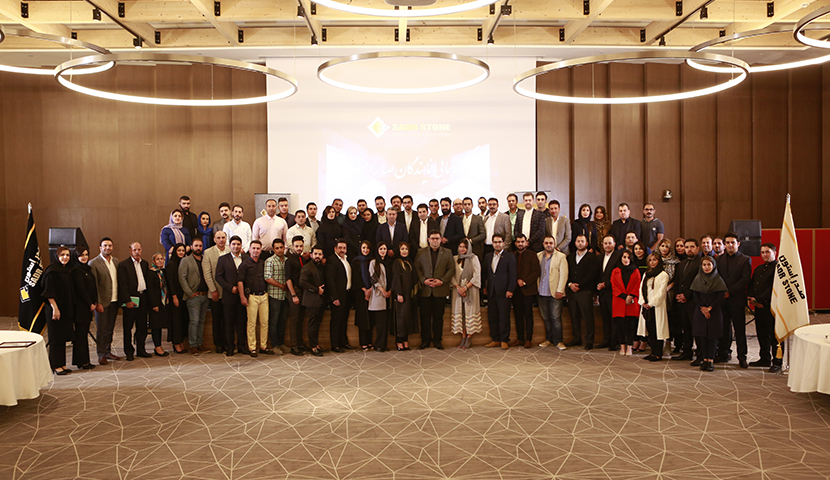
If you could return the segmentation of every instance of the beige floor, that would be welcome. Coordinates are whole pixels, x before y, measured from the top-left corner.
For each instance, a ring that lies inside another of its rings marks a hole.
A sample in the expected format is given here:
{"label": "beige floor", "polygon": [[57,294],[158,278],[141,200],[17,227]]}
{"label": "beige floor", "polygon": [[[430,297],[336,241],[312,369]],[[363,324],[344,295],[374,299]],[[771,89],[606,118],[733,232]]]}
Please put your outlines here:
{"label": "beige floor", "polygon": [[[186,355],[124,361],[55,379],[38,399],[23,401],[16,407],[0,407],[0,479],[212,479],[331,478],[424,479],[447,478],[506,479],[814,479],[830,477],[830,397],[819,394],[791,394],[785,377],[757,369],[741,370],[735,364],[719,365],[714,373],[703,373],[684,362],[649,363],[637,357],[621,357],[605,350],[510,349],[506,351],[477,348],[464,352],[457,349],[378,353],[351,352],[314,357],[231,357],[216,354]],[[0,319],[1,329],[16,328],[13,318]],[[750,339],[750,361],[757,355],[757,343]]]}

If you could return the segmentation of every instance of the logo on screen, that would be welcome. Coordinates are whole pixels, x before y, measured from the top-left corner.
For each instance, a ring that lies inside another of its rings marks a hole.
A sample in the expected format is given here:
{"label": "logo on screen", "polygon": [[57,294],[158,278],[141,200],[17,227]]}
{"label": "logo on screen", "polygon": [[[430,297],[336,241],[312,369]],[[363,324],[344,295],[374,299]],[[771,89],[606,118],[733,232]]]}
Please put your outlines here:
{"label": "logo on screen", "polygon": [[376,117],[367,127],[376,137],[376,138],[380,138],[386,131],[390,130],[391,127],[383,121],[380,117]]}

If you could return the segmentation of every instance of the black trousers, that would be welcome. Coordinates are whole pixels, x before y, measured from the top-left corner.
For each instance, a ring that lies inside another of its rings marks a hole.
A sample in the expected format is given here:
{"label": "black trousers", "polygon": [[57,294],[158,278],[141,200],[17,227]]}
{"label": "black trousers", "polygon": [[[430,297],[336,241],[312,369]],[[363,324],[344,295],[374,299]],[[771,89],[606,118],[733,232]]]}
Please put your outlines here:
{"label": "black trousers", "polygon": [[756,329],[760,350],[760,360],[770,362],[776,365],[782,365],[782,359],[776,359],[777,347],[780,346],[782,350],[782,355],[784,352],[785,342],[778,343],[775,337],[775,319],[768,307],[763,308],[755,306],[755,317]]}
{"label": "black trousers", "polygon": [[[74,328],[72,363],[79,367],[90,363],[90,353],[88,335],[90,326],[92,319],[92,314],[88,306],[78,305],[79,313],[76,314]],[[83,312],[79,309],[86,307],[87,312]]]}
{"label": "black trousers", "polygon": [[[587,345],[593,345],[595,334],[595,323],[593,309],[593,291],[589,289],[582,289],[578,292],[574,292],[569,289],[568,293],[573,335],[573,341],[577,342],[582,341]],[[584,336],[582,331],[584,327]]]}
{"label": "black trousers", "polygon": [[[148,299],[146,291],[138,295],[139,303],[137,308],[122,308],[123,316],[124,353],[128,355],[133,355],[136,351],[142,354],[146,353],[145,346],[148,330]],[[135,341],[135,348],[131,342],[133,325],[135,329],[134,337]]]}
{"label": "black trousers", "polygon": [[221,300],[215,302],[211,299],[209,302],[212,319],[212,325],[213,343],[216,349],[222,349],[226,345],[225,334],[224,307]]}
{"label": "black trousers", "polygon": [[502,295],[498,296],[492,296],[488,297],[488,320],[491,338],[494,342],[508,342],[510,331],[510,318],[511,300]]}
{"label": "black trousers", "polygon": [[97,353],[99,358],[111,352],[111,346],[118,310],[118,306],[117,302],[112,302],[108,306],[103,308],[103,312],[95,312],[96,329],[97,337]]}
{"label": "black trousers", "polygon": [[656,316],[654,308],[646,309],[643,309],[642,313],[645,320],[646,326],[648,333],[648,340],[652,355],[658,356],[662,356],[664,341],[657,339],[656,320]]}
{"label": "black trousers", "polygon": [[306,310],[309,316],[308,319],[308,327],[307,332],[310,348],[316,348],[319,344],[319,332],[325,307],[321,305],[320,307],[307,308]]}
{"label": "black trousers", "polygon": [[535,299],[536,295],[524,295],[519,287],[517,288],[512,299],[513,310],[517,335],[517,340],[520,342],[532,341],[533,331],[533,303]]}
{"label": "black trousers", "polygon": [[[292,298],[289,298],[289,311],[288,322],[289,336],[292,348],[298,348],[304,345],[303,329],[306,311],[306,307],[304,307],[300,304],[295,304]],[[301,298],[298,299],[301,303]]]}
{"label": "black trousers", "polygon": [[247,343],[247,312],[244,306],[242,306],[239,296],[230,292],[223,292],[222,304],[223,308],[223,319],[225,323],[224,330],[225,334],[224,337],[225,343],[224,347],[226,352],[245,352],[248,350]]}
{"label": "black trousers", "polygon": [[331,348],[342,347],[348,343],[348,340],[345,335],[350,305],[348,299],[343,298],[340,302],[339,306],[332,304],[331,307],[330,334],[330,338]]}
{"label": "black trousers", "polygon": [[388,349],[388,344],[389,326],[390,310],[385,310],[373,311],[369,310],[369,316],[375,325],[376,337],[373,347],[376,349]]}
{"label": "black trousers", "polygon": [[747,355],[746,322],[745,309],[746,299],[741,304],[732,301],[731,296],[723,308],[723,334],[718,342],[718,349],[717,356],[725,359],[731,350],[732,338],[732,330],[734,329],[737,352],[738,359],[745,359]]}
{"label": "black trousers", "polygon": [[624,317],[613,317],[614,334],[614,338],[617,339],[617,343],[628,346],[632,346],[636,331],[638,319],[636,316],[628,316]]}
{"label": "black trousers", "polygon": [[189,322],[189,315],[187,311],[185,300],[180,300],[179,307],[176,307],[171,301],[169,316],[168,339],[174,344],[182,344],[186,336]]}
{"label": "black trousers", "polygon": [[[616,329],[614,328],[615,320],[613,320],[612,309],[613,294],[610,287],[607,287],[599,292],[599,301],[600,311],[602,319],[603,337],[604,342],[610,346],[614,346],[620,344],[624,338],[616,334]],[[632,345],[629,341],[626,345]]]}
{"label": "black trousers", "polygon": [[419,301],[420,315],[421,339],[421,344],[427,344],[432,343],[437,344],[442,342],[443,328],[443,318],[446,301],[445,297],[430,296],[428,297],[420,297]]}
{"label": "black trousers", "polygon": [[695,337],[695,341],[697,342],[698,351],[697,354],[697,358],[702,360],[705,359],[710,359],[714,360],[715,354],[716,349],[718,344],[718,338],[699,337]]}
{"label": "black trousers", "polygon": [[[678,304],[680,318],[680,322],[682,330],[682,342],[681,355],[692,357],[693,347],[695,339],[692,334],[692,319],[694,315],[695,306],[691,298],[688,298],[686,303],[682,303]],[[699,343],[697,347],[701,347]]]}

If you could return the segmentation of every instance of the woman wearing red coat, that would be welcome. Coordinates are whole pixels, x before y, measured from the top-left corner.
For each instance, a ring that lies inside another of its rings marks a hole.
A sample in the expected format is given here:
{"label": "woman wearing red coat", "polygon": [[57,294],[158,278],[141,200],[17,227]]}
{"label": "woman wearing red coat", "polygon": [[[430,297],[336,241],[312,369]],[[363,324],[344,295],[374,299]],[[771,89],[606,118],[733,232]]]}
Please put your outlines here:
{"label": "woman wearing red coat", "polygon": [[621,341],[620,355],[632,355],[632,347],[640,310],[638,302],[640,287],[640,274],[636,265],[632,262],[631,253],[626,250],[621,254],[618,266],[612,271],[611,280],[613,297],[612,304],[612,312],[615,337]]}

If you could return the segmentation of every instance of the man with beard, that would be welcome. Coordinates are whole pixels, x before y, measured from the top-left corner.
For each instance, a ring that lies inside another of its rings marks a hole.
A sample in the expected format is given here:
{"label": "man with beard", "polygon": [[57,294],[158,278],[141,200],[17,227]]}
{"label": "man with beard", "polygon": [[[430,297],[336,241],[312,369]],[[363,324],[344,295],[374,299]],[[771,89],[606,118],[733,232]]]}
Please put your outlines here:
{"label": "man with beard", "polygon": [[530,192],[523,194],[524,210],[517,209],[514,231],[514,237],[518,238],[519,234],[524,235],[527,239],[529,249],[535,252],[540,252],[544,249],[543,242],[545,235],[545,225],[547,215],[533,207],[533,194]]}
{"label": "man with beard", "polygon": [[188,336],[191,354],[195,355],[200,353],[210,351],[203,344],[203,330],[209,303],[208,294],[208,287],[202,265],[203,244],[201,238],[196,237],[193,241],[190,255],[181,260],[179,268],[179,279],[186,301],[189,320]]}
{"label": "man with beard", "polygon": [[[698,240],[689,238],[685,243],[685,251],[687,258],[676,266],[674,280],[676,294],[675,298],[679,305],[682,340],[681,352],[679,356],[672,357],[672,360],[691,360],[694,340],[692,333],[692,320],[695,308],[692,297],[691,284],[699,272],[701,258],[698,254]],[[693,366],[700,366],[703,360],[701,351],[697,359],[693,362]]]}
{"label": "man with beard", "polygon": [[584,341],[586,350],[593,349],[594,334],[593,294],[598,281],[599,261],[597,256],[588,252],[588,241],[586,235],[578,235],[575,240],[576,251],[568,255],[568,263],[569,277],[567,287],[573,334],[572,342],[568,346],[582,345],[582,329],[585,329]]}
{"label": "man with beard", "polygon": [[260,340],[259,354],[275,355],[274,351],[267,348],[269,319],[269,308],[267,288],[264,271],[266,261],[261,257],[262,245],[259,240],[253,240],[250,245],[249,256],[240,265],[238,273],[238,287],[241,304],[247,308],[247,339],[251,357],[257,357],[257,334],[256,325],[258,320],[260,324],[259,334]]}
{"label": "man with beard", "polygon": [[[152,356],[145,351],[145,343],[147,334],[148,310],[149,300],[147,294],[147,283],[151,275],[148,262],[141,258],[142,248],[139,242],[133,242],[130,246],[130,257],[118,264],[118,297],[119,303],[124,305],[123,310],[123,324],[124,352],[128,361],[132,361],[136,350],[139,357],[148,358]],[[135,324],[135,349],[132,343],[132,328]],[[200,244],[202,240],[197,240]]]}
{"label": "man with beard", "polygon": [[747,352],[746,323],[745,309],[747,304],[747,296],[746,292],[751,278],[751,259],[738,250],[740,244],[735,233],[730,232],[724,236],[725,254],[717,258],[718,272],[723,279],[728,289],[726,296],[726,302],[723,306],[723,335],[718,343],[718,352],[715,359],[715,363],[725,363],[728,359],[732,341],[732,332],[734,328],[738,360],[740,368],[749,368],[746,359]]}
{"label": "man with beard", "polygon": [[619,348],[619,339],[614,338],[613,332],[612,302],[613,298],[611,282],[611,276],[612,272],[618,265],[619,259],[622,255],[623,250],[616,250],[615,240],[611,234],[605,236],[602,240],[603,253],[599,257],[599,281],[597,288],[599,298],[601,317],[602,315],[603,342],[596,347],[601,348],[607,348],[612,351]]}
{"label": "man with beard", "polygon": [[190,239],[197,238],[197,227],[199,224],[198,216],[190,211],[191,201],[188,196],[181,196],[179,200],[179,207],[183,213],[182,227],[190,233]]}
{"label": "man with beard", "polygon": [[223,230],[228,236],[230,239],[237,235],[240,239],[242,244],[242,251],[247,253],[252,237],[252,230],[250,225],[242,220],[244,214],[242,206],[237,204],[233,206],[231,213],[232,217],[232,220],[224,225]]}
{"label": "man with beard", "polygon": [[301,269],[299,281],[300,286],[303,290],[303,296],[302,305],[309,311],[308,332],[309,343],[312,347],[311,352],[313,356],[323,356],[322,349],[319,344],[318,337],[319,331],[324,309],[323,297],[325,288],[325,277],[323,263],[324,253],[322,247],[314,245],[311,254],[311,262],[306,263]]}
{"label": "man with beard", "polygon": [[300,286],[300,273],[307,260],[303,257],[304,243],[303,237],[297,236],[292,239],[292,250],[287,257],[285,264],[285,272],[286,282],[289,292],[289,320],[288,318],[289,337],[292,345],[290,353],[297,356],[302,356],[304,351],[310,350],[303,344],[303,329],[305,312],[305,308],[302,304],[303,290]]}
{"label": "man with beard", "polygon": [[228,202],[222,202],[219,206],[219,211],[220,219],[215,222],[214,221],[213,230],[215,232],[223,231],[224,226],[227,222],[231,221],[231,208]]}
{"label": "man with beard", "polygon": [[783,355],[784,342],[777,343],[775,336],[775,322],[771,307],[771,300],[773,285],[776,274],[777,262],[775,245],[771,243],[764,243],[761,247],[761,256],[765,263],[757,267],[753,273],[747,293],[749,305],[754,307],[757,334],[760,350],[760,360],[748,364],[752,367],[770,367],[770,373],[776,373],[780,371],[782,366],[782,358],[776,358],[776,347],[780,347]]}
{"label": "man with beard", "polygon": [[[463,225],[460,216],[452,214],[451,201],[449,197],[445,197],[440,200],[441,209],[443,214],[439,219],[439,231],[441,234],[441,240],[442,246],[451,250],[453,255],[457,254],[457,246],[464,237]],[[460,199],[458,203],[459,208],[463,208]]]}
{"label": "man with beard", "polygon": [[234,355],[235,350],[244,354],[249,353],[247,349],[246,318],[246,311],[240,301],[238,285],[238,268],[246,256],[241,249],[242,241],[237,235],[229,240],[230,250],[229,255],[220,255],[217,261],[215,279],[218,286],[222,288],[222,302],[225,325],[225,355],[229,357]]}

